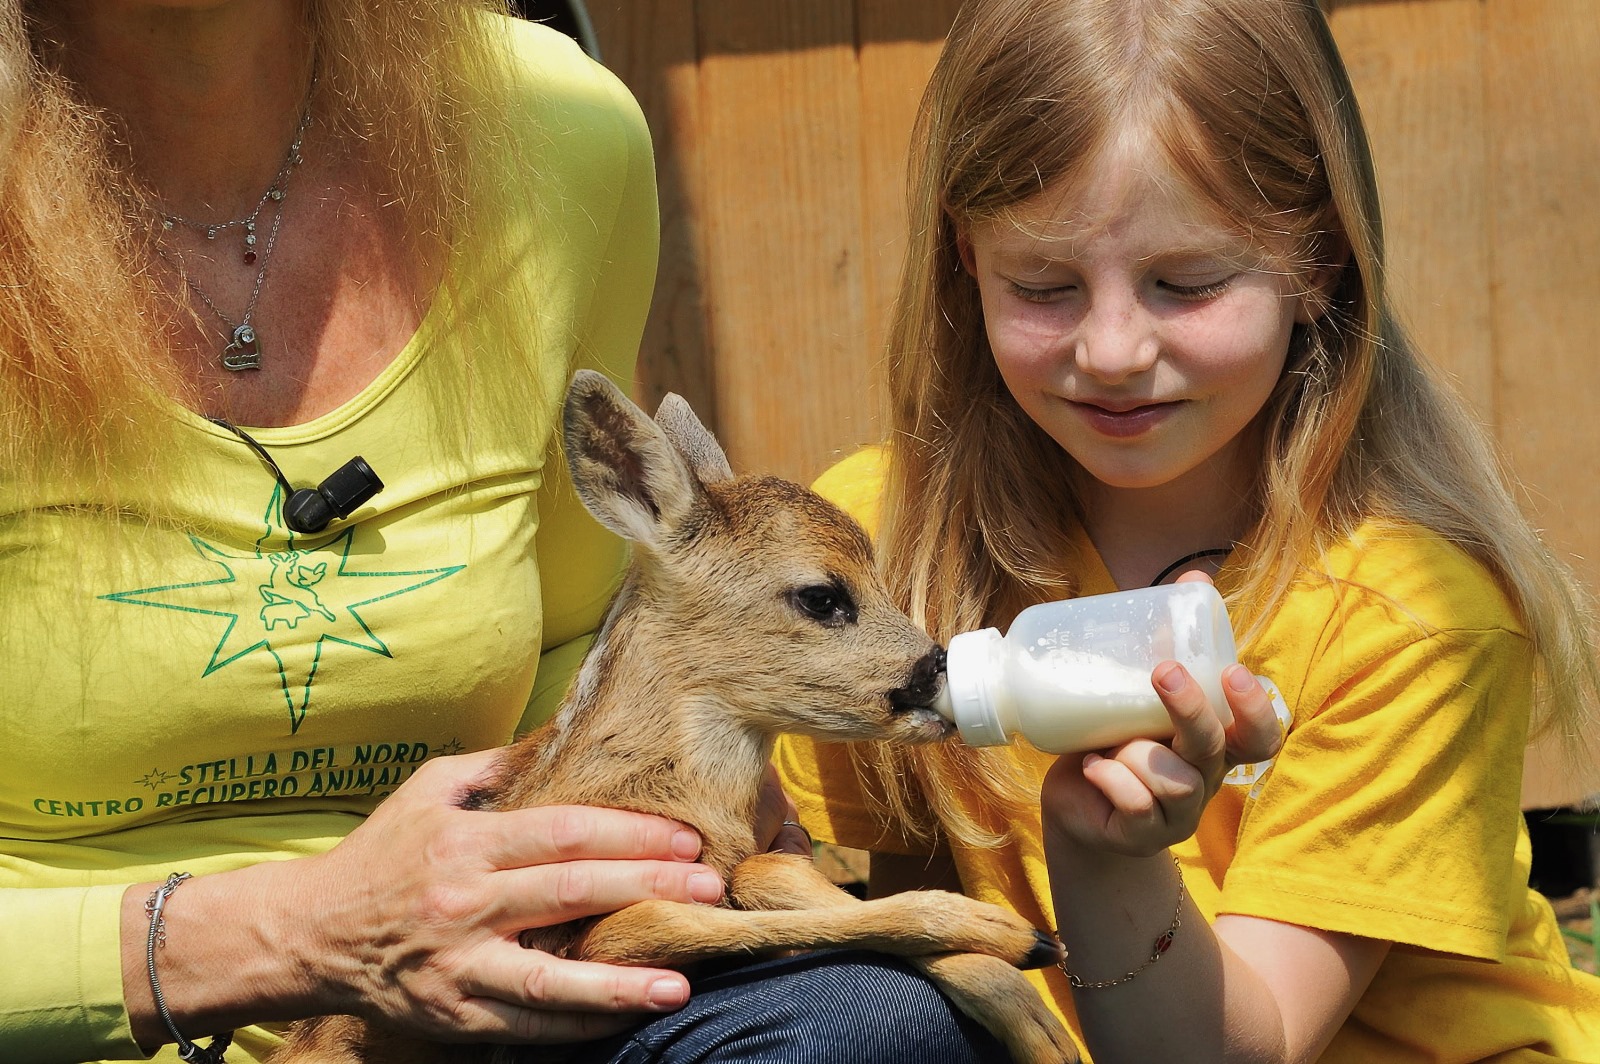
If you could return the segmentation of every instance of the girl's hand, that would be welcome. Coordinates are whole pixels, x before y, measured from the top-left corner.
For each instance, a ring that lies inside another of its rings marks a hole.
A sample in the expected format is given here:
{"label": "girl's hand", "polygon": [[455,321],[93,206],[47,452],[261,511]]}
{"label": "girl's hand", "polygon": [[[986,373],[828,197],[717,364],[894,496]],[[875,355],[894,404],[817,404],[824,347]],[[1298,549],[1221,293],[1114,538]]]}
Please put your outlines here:
{"label": "girl's hand", "polygon": [[1087,848],[1132,856],[1150,856],[1193,834],[1205,807],[1232,765],[1265,760],[1276,753],[1283,736],[1266,692],[1246,668],[1234,664],[1223,671],[1223,688],[1235,721],[1225,730],[1200,686],[1180,664],[1168,660],[1154,668],[1151,679],[1173,722],[1176,734],[1166,743],[1139,739],[1102,752],[1059,758],[1047,773],[1040,798],[1047,833]]}
{"label": "girl's hand", "polygon": [[544,1042],[582,1040],[614,1033],[638,1022],[622,1013],[669,1011],[688,999],[688,981],[677,972],[566,960],[518,945],[518,932],[615,910],[649,898],[710,903],[720,899],[723,883],[714,871],[693,862],[702,842],[693,831],[665,819],[609,809],[554,807],[498,812],[462,810],[457,803],[492,767],[495,751],[431,761],[327,854],[302,861],[299,915],[315,925],[294,940],[310,949],[300,960],[318,984],[308,989],[320,1012],[348,1012],[385,1020],[441,1041]]}

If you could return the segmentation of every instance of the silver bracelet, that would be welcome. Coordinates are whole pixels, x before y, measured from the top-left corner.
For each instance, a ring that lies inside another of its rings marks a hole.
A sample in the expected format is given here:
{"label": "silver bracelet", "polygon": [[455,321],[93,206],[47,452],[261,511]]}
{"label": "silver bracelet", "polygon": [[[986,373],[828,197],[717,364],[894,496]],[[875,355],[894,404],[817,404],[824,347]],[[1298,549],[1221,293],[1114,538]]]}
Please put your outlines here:
{"label": "silver bracelet", "polygon": [[150,921],[147,943],[147,968],[152,995],[157,1011],[177,1045],[180,1058],[190,1064],[224,1064],[224,1054],[232,1040],[232,1032],[215,1035],[210,1045],[203,1047],[191,1041],[179,1032],[169,1011],[157,977],[156,952],[158,946],[164,947],[166,941],[165,924],[162,914],[168,899],[182,883],[191,878],[190,873],[170,873],[165,883],[152,892],[145,904],[145,912]]}

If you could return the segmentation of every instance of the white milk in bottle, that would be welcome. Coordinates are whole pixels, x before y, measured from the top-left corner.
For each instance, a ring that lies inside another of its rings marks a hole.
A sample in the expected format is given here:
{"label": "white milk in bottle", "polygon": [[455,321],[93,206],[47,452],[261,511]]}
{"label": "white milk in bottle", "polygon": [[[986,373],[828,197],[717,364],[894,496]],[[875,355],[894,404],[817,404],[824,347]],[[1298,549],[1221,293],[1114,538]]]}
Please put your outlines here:
{"label": "white milk in bottle", "polygon": [[1019,613],[1005,636],[992,628],[959,634],[949,644],[947,682],[934,707],[956,725],[969,745],[1003,745],[1019,734],[1042,751],[1059,753],[1095,750],[1139,738],[1165,738],[1173,735],[1172,721],[1152,685],[1151,672],[1160,661],[1175,660],[1184,666],[1203,689],[1225,726],[1233,717],[1222,690],[1221,672],[1236,661],[1235,640],[1222,598],[1211,584],[1195,581],[1037,605]]}

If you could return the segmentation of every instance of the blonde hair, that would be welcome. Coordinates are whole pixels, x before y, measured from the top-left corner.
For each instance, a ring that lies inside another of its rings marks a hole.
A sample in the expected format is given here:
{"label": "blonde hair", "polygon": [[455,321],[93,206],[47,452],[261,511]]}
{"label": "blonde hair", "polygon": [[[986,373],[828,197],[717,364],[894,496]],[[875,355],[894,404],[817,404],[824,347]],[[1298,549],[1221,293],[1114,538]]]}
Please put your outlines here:
{"label": "blonde hair", "polygon": [[[179,374],[167,334],[174,311],[173,295],[147,268],[149,217],[141,217],[137,189],[112,119],[82,99],[51,57],[54,47],[26,0],[0,0],[0,466],[14,482],[37,485],[82,475],[109,486],[121,475],[173,475],[171,402],[194,406],[193,390]],[[483,205],[502,204],[512,162],[493,150],[504,137],[506,51],[501,20],[483,17],[506,6],[493,0],[410,0],[402,4],[354,4],[309,0],[303,6],[319,72],[312,114],[366,161],[383,198],[402,207],[410,232],[403,253],[421,264],[443,264],[453,250],[498,227]],[[527,318],[533,298],[506,288],[494,306],[473,306],[494,321],[468,327],[485,335]],[[483,396],[506,407],[507,417],[525,397]]]}
{"label": "blonde hair", "polygon": [[[1600,690],[1584,593],[1525,520],[1484,435],[1457,397],[1436,384],[1398,323],[1386,290],[1377,186],[1358,108],[1328,27],[1314,0],[972,0],[962,8],[922,101],[910,178],[910,242],[887,354],[890,438],[881,551],[889,584],[904,606],[937,637],[1007,621],[1028,603],[1072,595],[1073,524],[1081,520],[1074,461],[1010,398],[989,351],[975,283],[961,267],[958,235],[1051,187],[1069,187],[1130,122],[1150,132],[1180,176],[1305,285],[1340,262],[1318,321],[1295,329],[1284,374],[1256,421],[1264,441],[1257,521],[1242,543],[1230,608],[1248,643],[1311,559],[1374,515],[1417,522],[1463,548],[1497,577],[1518,609],[1539,657],[1537,735],[1555,728],[1574,737]],[[1008,752],[949,746],[902,751],[871,748],[856,751],[893,821],[979,843],[995,841],[995,825],[1036,802],[1037,787]],[[989,813],[980,824],[952,798],[970,788],[988,797]]]}

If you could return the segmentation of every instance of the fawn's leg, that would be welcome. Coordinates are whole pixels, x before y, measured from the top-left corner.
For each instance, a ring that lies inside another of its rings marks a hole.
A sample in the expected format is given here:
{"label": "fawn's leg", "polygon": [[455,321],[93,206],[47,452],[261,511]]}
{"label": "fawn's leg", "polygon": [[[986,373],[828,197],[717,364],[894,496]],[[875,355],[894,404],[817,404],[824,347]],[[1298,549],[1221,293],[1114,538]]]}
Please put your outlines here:
{"label": "fawn's leg", "polygon": [[931,891],[896,896],[821,913],[803,910],[747,911],[658,900],[641,902],[597,920],[580,939],[571,955],[581,959],[646,966],[674,967],[710,958],[756,954],[779,950],[854,947],[900,956],[957,951],[989,954],[1013,966],[1041,967],[1060,957],[1060,944],[1008,911],[955,894]]}
{"label": "fawn's leg", "polygon": [[[993,957],[972,952],[905,957],[906,961],[934,982],[957,1007],[987,1028],[1005,1044],[1018,1064],[1079,1061],[1079,1053],[1069,1034],[1020,971]],[[734,869],[729,888],[730,901],[741,908],[788,909],[837,909],[864,904],[826,879],[808,859],[790,854],[756,854]]]}

